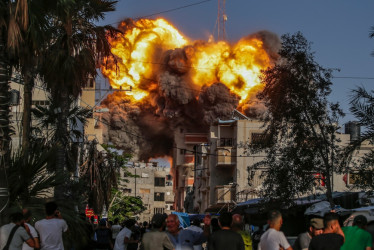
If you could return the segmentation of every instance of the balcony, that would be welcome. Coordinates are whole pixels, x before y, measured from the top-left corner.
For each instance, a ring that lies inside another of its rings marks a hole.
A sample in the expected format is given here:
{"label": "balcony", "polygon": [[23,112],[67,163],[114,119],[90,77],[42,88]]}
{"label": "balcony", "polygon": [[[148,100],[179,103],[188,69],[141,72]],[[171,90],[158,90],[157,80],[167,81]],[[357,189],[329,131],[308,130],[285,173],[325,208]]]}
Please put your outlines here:
{"label": "balcony", "polygon": [[215,187],[215,192],[216,204],[229,203],[231,203],[235,201],[236,195],[236,189],[234,186],[230,185],[220,185]]}
{"label": "balcony", "polygon": [[217,167],[220,166],[235,166],[236,164],[236,149],[229,147],[221,147],[216,149]]}

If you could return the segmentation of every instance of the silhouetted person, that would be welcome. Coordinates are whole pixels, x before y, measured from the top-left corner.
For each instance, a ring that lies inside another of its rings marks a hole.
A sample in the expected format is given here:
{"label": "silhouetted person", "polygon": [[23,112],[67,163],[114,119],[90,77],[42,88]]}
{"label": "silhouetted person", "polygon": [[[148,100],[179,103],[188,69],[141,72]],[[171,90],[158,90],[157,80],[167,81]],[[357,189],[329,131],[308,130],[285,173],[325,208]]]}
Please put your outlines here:
{"label": "silhouetted person", "polygon": [[211,250],[228,250],[226,249],[235,250],[244,250],[244,243],[242,238],[240,234],[231,230],[232,218],[232,214],[228,212],[222,212],[219,218],[219,224],[221,228],[221,230],[214,232],[211,236],[208,243],[208,249]]}
{"label": "silhouetted person", "polygon": [[340,249],[344,242],[344,235],[341,229],[339,222],[339,215],[331,212],[324,215],[324,228],[323,233],[312,238],[309,248],[311,250],[340,250]]}
{"label": "silhouetted person", "polygon": [[151,224],[152,228],[151,231],[145,233],[142,238],[142,242],[140,248],[142,250],[170,250],[174,249],[174,247],[167,234],[163,230],[164,226],[165,228],[166,220],[167,216],[162,214],[155,214],[152,218]]}

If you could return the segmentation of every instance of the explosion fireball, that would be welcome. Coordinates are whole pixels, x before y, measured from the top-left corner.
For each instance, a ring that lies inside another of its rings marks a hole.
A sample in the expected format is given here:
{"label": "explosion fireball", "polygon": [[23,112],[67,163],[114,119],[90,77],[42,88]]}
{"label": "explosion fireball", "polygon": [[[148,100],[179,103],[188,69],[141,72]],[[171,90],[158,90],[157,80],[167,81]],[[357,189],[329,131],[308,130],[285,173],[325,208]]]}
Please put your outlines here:
{"label": "explosion fireball", "polygon": [[[107,58],[101,69],[113,88],[132,89],[126,94],[115,93],[102,103],[111,109],[112,116],[107,118],[108,122],[113,121],[113,116],[122,115],[121,122],[148,136],[147,145],[140,146],[140,158],[150,157],[146,151],[153,151],[152,155],[170,155],[170,148],[173,144],[173,132],[176,128],[181,126],[204,131],[212,122],[218,118],[224,119],[229,117],[233,109],[237,108],[247,115],[259,115],[262,111],[261,105],[255,102],[255,94],[262,89],[259,77],[262,70],[272,66],[277,57],[277,52],[280,47],[279,38],[274,34],[266,31],[262,31],[243,38],[233,45],[224,41],[215,42],[193,41],[183,36],[180,32],[164,19],[151,20],[147,19],[134,20],[128,19],[119,24],[119,29],[123,32],[110,40],[116,61]],[[163,141],[165,145],[152,145],[149,141],[157,140]],[[119,135],[112,131],[108,138],[115,141]],[[118,144],[123,144],[118,140]]]}

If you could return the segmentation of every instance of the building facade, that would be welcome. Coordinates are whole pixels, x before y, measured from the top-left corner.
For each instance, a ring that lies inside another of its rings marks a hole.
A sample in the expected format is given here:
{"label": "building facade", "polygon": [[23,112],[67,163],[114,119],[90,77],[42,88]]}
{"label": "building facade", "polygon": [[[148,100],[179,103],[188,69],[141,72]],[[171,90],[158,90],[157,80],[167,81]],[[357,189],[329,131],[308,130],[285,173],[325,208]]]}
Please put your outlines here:
{"label": "building facade", "polygon": [[[261,140],[264,130],[262,122],[246,117],[235,109],[231,120],[219,120],[214,124],[210,128],[207,142],[197,145],[196,161],[190,164],[196,169],[194,177],[193,192],[193,213],[215,212],[232,208],[237,204],[255,198],[259,198],[259,191],[262,187],[262,180],[261,175],[267,171],[266,167],[257,169],[253,172],[249,167],[265,158],[265,152],[260,152],[255,154],[246,152],[245,143]],[[332,179],[334,192],[357,191],[361,191],[356,188],[354,178],[355,172],[352,167],[347,173],[333,173]],[[349,122],[344,131],[339,131],[335,133],[339,141],[339,146],[344,147],[350,144],[350,142],[359,136],[358,127]],[[354,162],[360,159],[374,148],[369,142],[364,142],[359,149],[354,152],[352,160]],[[315,189],[310,191],[316,194],[326,192],[324,184],[317,175]],[[181,181],[174,191],[177,193],[191,187],[183,184],[186,183]],[[182,208],[183,204],[178,204],[177,207]],[[177,202],[181,202],[180,198]]]}
{"label": "building facade", "polygon": [[145,210],[140,214],[136,216],[139,221],[150,221],[153,215],[157,213],[166,213],[168,214],[174,211],[174,206],[173,179],[170,173],[170,167],[162,167],[158,166],[157,162],[153,162],[149,163],[136,163],[127,167],[126,171],[130,172],[133,177],[129,177],[124,171],[121,171],[121,176],[129,182],[122,180],[120,188],[125,195],[137,197],[141,197]]}

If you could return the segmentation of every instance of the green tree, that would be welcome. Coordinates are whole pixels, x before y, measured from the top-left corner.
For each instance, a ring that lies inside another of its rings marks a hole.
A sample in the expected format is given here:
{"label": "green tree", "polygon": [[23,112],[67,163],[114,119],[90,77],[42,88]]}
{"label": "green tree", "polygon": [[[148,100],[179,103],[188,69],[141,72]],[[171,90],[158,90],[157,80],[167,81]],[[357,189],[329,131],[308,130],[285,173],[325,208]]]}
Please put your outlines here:
{"label": "green tree", "polygon": [[114,221],[116,218],[120,220],[118,221],[123,221],[130,218],[135,216],[145,210],[142,200],[140,197],[127,196],[125,195],[120,191],[116,189],[113,189],[112,194],[112,200],[110,206],[108,210],[108,219]]}
{"label": "green tree", "polygon": [[[42,71],[47,87],[51,90],[51,94],[54,101],[59,104],[60,114],[58,118],[57,129],[57,140],[58,152],[56,168],[61,175],[66,167],[66,151],[64,147],[67,143],[66,138],[68,138],[68,115],[71,103],[69,96],[77,97],[80,94],[82,87],[87,83],[89,78],[95,77],[97,73],[96,68],[98,62],[104,57],[110,55],[110,45],[107,39],[108,35],[113,35],[116,30],[110,26],[100,26],[96,25],[96,21],[102,19],[106,13],[114,10],[115,1],[105,0],[58,0],[53,2],[52,12],[50,21],[52,24],[50,45],[44,55]],[[64,191],[60,188],[55,188],[55,198],[60,199],[64,197]]]}
{"label": "green tree", "polygon": [[259,144],[251,143],[250,148],[252,152],[263,151],[266,155],[265,159],[249,167],[250,170],[266,166],[267,170],[264,176],[262,195],[272,200],[282,201],[289,204],[294,198],[313,192],[315,178],[314,174],[321,174],[325,177],[326,193],[329,202],[333,205],[331,175],[338,168],[334,163],[334,158],[338,152],[339,148],[337,144],[336,132],[338,118],[343,114],[339,108],[338,104],[329,103],[327,98],[331,91],[331,69],[326,69],[317,64],[314,59],[314,55],[311,51],[310,44],[300,32],[293,35],[286,34],[282,36],[282,47],[279,52],[280,58],[274,67],[266,69],[261,80],[264,85],[264,89],[258,96],[267,108],[263,118],[265,130],[263,143]]}

